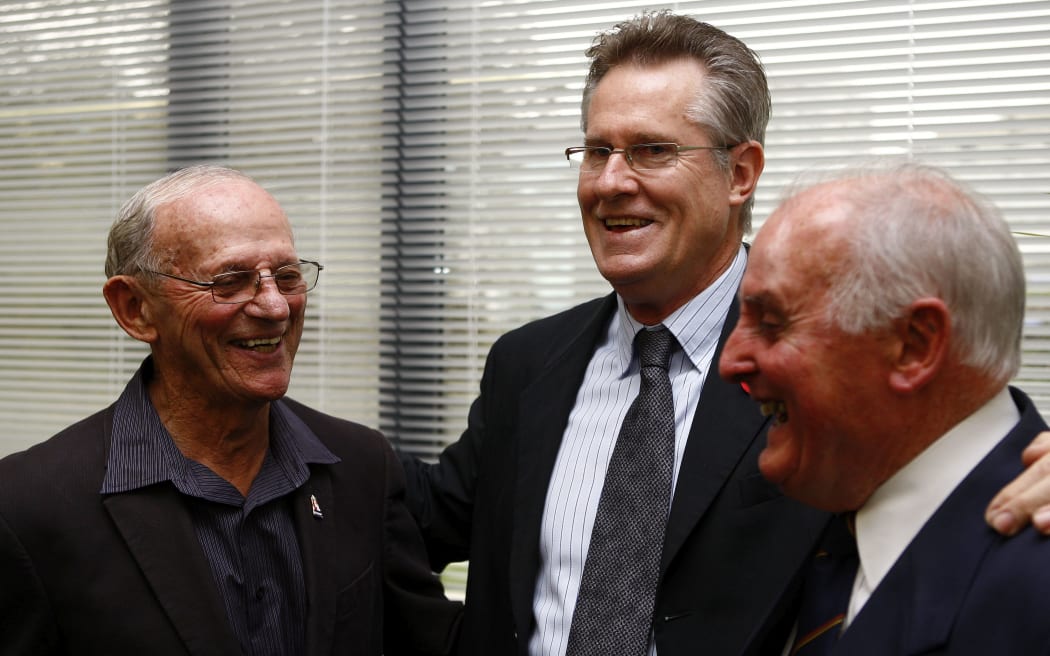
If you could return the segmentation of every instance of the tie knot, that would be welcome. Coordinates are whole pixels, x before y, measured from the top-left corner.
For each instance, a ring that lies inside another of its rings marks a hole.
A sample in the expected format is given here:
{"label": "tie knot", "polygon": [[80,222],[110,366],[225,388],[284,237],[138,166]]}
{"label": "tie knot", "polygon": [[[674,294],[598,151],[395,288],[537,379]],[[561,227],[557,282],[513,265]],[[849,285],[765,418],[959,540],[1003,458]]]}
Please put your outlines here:
{"label": "tie knot", "polygon": [[838,514],[832,521],[822,540],[821,551],[829,553],[836,558],[857,556],[857,546],[855,530],[855,512]]}
{"label": "tie knot", "polygon": [[642,368],[655,366],[667,370],[671,352],[675,343],[675,339],[669,330],[662,326],[652,330],[644,328],[637,334],[635,341]]}

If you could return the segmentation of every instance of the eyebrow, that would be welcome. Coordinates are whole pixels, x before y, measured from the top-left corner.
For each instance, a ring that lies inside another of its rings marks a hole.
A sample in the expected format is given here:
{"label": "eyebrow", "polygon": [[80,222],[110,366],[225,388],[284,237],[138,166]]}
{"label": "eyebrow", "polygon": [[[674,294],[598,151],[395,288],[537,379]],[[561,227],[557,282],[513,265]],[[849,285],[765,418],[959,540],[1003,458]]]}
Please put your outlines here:
{"label": "eyebrow", "polygon": [[767,292],[759,292],[759,293],[740,295],[740,302],[742,306],[746,305],[752,307],[758,307],[779,310],[780,306],[778,299],[773,295]]}
{"label": "eyebrow", "polygon": [[[632,145],[652,143],[678,143],[674,140],[664,136],[656,136],[650,133],[644,133],[642,134],[637,134],[629,138],[628,146]],[[584,145],[589,146],[601,146],[605,144],[611,144],[612,140],[598,137],[585,137],[584,141]]]}
{"label": "eyebrow", "polygon": [[767,302],[768,295],[764,293],[760,293],[758,294],[741,294],[740,299],[741,303],[758,304],[762,304]]}

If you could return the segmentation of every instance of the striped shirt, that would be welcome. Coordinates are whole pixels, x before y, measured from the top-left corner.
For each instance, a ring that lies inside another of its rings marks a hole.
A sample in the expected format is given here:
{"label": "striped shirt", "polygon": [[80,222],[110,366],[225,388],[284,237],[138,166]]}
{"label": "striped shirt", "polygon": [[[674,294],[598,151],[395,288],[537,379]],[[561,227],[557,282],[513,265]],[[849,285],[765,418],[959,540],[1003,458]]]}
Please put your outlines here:
{"label": "striped shirt", "polygon": [[290,494],[310,478],[309,463],[331,463],[339,461],[301,421],[279,401],[270,404],[270,448],[246,498],[237,489],[203,465],[183,456],[160,420],[148,396],[145,382],[152,373],[152,358],[147,359],[116,402],[111,446],[101,494],[117,494],[156,484],[171,484],[180,492],[193,523],[196,536],[209,564],[232,629],[245,656],[279,656],[305,653],[306,597],[302,561],[290,506]]}
{"label": "striped shirt", "polygon": [[[634,336],[644,327],[625,311],[622,298],[618,298],[619,306],[590,361],[563,436],[546,497],[539,544],[541,561],[533,599],[533,612],[537,627],[529,642],[530,656],[560,656],[564,654],[586,554],[606,471],[624,417],[640,386],[640,365],[633,353]],[[672,332],[681,347],[673,352],[669,367],[675,410],[675,458],[673,486],[677,479],[689,431],[704,382],[713,365],[713,358],[725,319],[744,272],[747,251],[742,246],[735,259],[718,280],[662,322]]]}

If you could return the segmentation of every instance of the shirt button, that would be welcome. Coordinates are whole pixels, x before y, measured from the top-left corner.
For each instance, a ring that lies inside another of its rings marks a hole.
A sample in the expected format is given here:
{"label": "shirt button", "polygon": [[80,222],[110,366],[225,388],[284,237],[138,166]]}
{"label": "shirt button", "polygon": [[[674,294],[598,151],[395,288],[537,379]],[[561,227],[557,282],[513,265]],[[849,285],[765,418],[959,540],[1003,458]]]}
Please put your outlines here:
{"label": "shirt button", "polygon": [[260,601],[264,599],[266,592],[264,587],[260,587],[256,589],[255,595],[256,599]]}

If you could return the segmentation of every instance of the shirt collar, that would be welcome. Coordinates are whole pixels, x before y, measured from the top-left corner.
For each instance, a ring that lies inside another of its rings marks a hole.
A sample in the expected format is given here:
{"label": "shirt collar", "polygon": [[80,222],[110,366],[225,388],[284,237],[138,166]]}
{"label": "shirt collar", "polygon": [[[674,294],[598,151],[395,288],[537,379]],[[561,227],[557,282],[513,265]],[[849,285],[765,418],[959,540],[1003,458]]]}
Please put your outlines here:
{"label": "shirt collar", "polygon": [[875,589],[908,545],[935,511],[960,483],[1019,421],[1019,412],[1008,391],[1006,387],[987,403],[936,441],[879,487],[856,514],[856,533],[861,572],[871,590]]}
{"label": "shirt collar", "polygon": [[[727,314],[741,282],[747,262],[746,248],[742,245],[730,265],[713,283],[667,317],[662,323],[674,336],[685,354],[696,368],[703,368],[717,345]],[[617,294],[617,308],[613,329],[623,375],[628,375],[632,362],[634,337],[646,326],[633,318],[627,310],[623,298]]]}
{"label": "shirt collar", "polygon": [[[188,487],[194,487],[189,470],[192,462],[184,457],[163,425],[148,395],[146,384],[153,374],[153,356],[148,356],[132,378],[115,404],[110,449],[107,459],[107,469],[101,490],[102,494],[125,492],[169,480],[185,493],[194,493]],[[309,478],[309,464],[329,464],[340,461],[302,421],[279,399],[270,405],[270,456],[296,487]]]}

